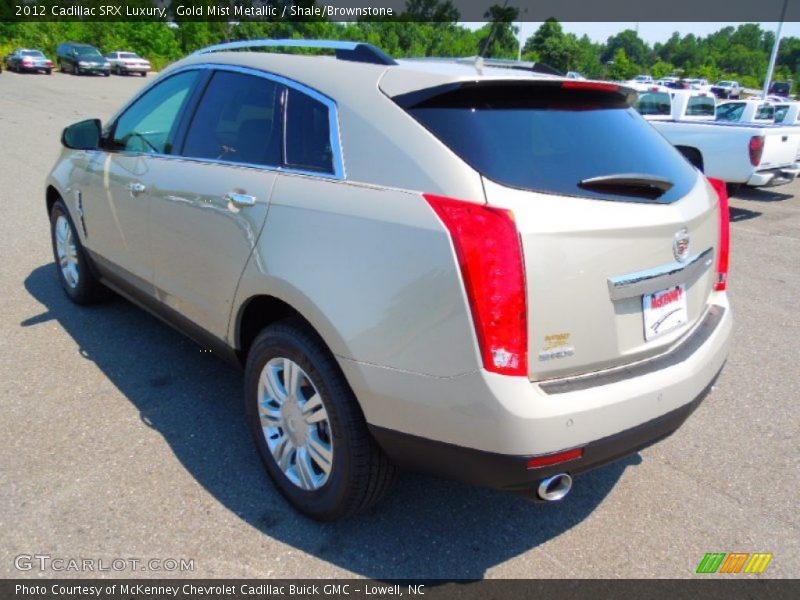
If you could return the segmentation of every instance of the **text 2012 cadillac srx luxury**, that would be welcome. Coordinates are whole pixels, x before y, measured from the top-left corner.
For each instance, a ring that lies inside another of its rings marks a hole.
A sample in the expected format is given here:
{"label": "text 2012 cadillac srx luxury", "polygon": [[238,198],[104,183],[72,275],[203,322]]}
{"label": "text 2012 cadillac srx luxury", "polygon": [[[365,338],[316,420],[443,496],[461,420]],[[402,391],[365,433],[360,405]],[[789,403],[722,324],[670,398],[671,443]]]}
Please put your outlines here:
{"label": "text 2012 cadillac srx luxury", "polygon": [[[169,67],[102,128],[96,119],[69,126],[63,133],[64,150],[48,179],[46,197],[58,276],[67,295],[77,303],[93,303],[110,288],[146,308],[202,343],[244,366],[246,413],[261,457],[276,486],[296,508],[317,519],[336,519],[365,509],[385,494],[400,466],[553,501],[568,494],[574,475],[636,451],[674,432],[705,396],[725,361],[732,322],[726,289],[728,254],[727,197],[720,182],[709,182],[631,108],[635,93],[625,87],[461,60],[397,61],[362,43],[269,40],[231,43],[207,48]],[[334,57],[255,51],[284,45],[334,50]]]}

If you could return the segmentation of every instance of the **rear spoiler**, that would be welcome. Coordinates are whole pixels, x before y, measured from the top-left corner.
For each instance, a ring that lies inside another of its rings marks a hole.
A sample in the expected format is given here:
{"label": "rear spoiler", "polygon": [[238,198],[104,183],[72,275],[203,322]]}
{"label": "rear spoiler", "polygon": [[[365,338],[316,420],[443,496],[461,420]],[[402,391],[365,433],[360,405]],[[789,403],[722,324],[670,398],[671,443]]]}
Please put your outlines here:
{"label": "rear spoiler", "polygon": [[541,79],[482,79],[452,82],[394,96],[391,99],[403,109],[419,107],[475,107],[480,105],[493,108],[511,108],[556,107],[560,103],[572,109],[586,109],[601,106],[608,108],[627,108],[632,106],[638,96],[635,90],[615,83],[589,80]]}

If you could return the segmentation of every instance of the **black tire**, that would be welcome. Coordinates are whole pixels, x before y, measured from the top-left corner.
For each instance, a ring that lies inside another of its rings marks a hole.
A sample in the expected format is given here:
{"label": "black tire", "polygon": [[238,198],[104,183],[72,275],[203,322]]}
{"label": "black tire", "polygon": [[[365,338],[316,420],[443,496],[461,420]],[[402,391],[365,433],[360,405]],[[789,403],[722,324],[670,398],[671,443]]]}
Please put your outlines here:
{"label": "black tire", "polygon": [[147,72],[141,72],[142,77],[147,77]]}
{"label": "black tire", "polygon": [[46,69],[46,74],[48,75],[52,75],[52,69]]}
{"label": "black tire", "polygon": [[110,70],[106,71],[102,74],[106,77],[110,77]]}
{"label": "black tire", "polygon": [[[99,282],[90,265],[74,224],[62,199],[58,199],[53,205],[50,215],[50,221],[51,239],[57,275],[62,288],[71,301],[77,304],[93,304],[108,298],[110,291]],[[59,259],[56,244],[56,224],[62,215],[66,220],[69,226],[76,250],[78,279],[77,284],[73,286],[68,283],[62,270],[59,266]]]}
{"label": "black tire", "polygon": [[[368,432],[364,416],[353,393],[333,356],[319,337],[299,320],[291,319],[271,325],[263,330],[254,341],[248,354],[245,375],[245,404],[247,419],[259,453],[267,471],[283,496],[299,511],[316,520],[330,521],[346,517],[367,509],[384,497],[396,480],[397,470],[385,455]],[[333,453],[332,465],[327,481],[316,490],[306,490],[292,482],[278,465],[267,445],[258,410],[258,391],[261,374],[268,361],[280,357],[290,359],[302,368],[321,398],[328,417]]]}

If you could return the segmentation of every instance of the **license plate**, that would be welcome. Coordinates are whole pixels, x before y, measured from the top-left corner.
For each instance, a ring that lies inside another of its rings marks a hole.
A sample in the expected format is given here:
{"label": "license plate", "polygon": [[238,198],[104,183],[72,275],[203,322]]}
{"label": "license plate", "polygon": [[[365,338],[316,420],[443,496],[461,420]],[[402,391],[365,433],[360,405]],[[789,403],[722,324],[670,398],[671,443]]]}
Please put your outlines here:
{"label": "license plate", "polygon": [[683,285],[673,287],[650,294],[646,294],[642,296],[645,338],[648,341],[689,322],[685,289]]}

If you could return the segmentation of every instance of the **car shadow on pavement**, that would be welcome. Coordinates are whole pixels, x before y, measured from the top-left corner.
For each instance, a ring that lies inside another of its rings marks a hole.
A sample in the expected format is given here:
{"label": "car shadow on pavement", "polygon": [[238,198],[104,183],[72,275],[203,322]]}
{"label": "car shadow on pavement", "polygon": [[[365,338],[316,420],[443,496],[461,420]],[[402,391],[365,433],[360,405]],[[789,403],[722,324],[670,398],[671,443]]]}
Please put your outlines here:
{"label": "car shadow on pavement", "polygon": [[[481,579],[488,570],[562,534],[586,519],[609,493],[627,467],[641,462],[639,454],[577,478],[573,492],[561,503],[539,504],[498,491],[481,489],[414,474],[403,474],[397,487],[386,500],[363,515],[335,523],[320,524],[303,517],[288,506],[264,473],[244,420],[241,373],[202,349],[153,317],[119,297],[95,307],[79,307],[70,303],[59,287],[52,264],[36,268],[24,281],[28,293],[46,308],[43,313],[21,322],[23,328],[54,319],[74,338],[83,357],[92,361],[140,412],[142,424],[157,430],[189,473],[221,504],[265,535],[359,575],[372,578]],[[536,577],[542,569],[551,572],[553,564],[529,564],[529,576]],[[145,485],[141,496],[148,497]]]}
{"label": "car shadow on pavement", "polygon": [[743,200],[761,202],[773,202],[793,199],[794,195],[776,191],[772,188],[758,188],[745,186],[741,186],[737,192],[732,197],[736,199]]}

